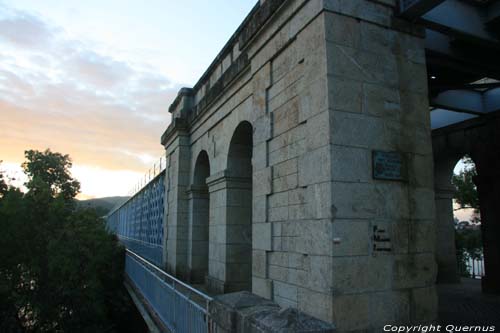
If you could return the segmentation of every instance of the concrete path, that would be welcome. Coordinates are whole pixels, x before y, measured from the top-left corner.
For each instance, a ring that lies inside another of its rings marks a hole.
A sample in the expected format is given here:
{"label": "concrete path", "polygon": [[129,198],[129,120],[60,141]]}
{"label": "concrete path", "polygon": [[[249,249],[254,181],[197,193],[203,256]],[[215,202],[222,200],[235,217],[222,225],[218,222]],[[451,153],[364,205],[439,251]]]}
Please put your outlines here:
{"label": "concrete path", "polygon": [[454,284],[438,285],[439,305],[439,320],[440,324],[445,325],[451,324],[458,325],[494,325],[500,330],[500,295],[483,294],[481,291],[481,280],[462,278],[461,284]]}

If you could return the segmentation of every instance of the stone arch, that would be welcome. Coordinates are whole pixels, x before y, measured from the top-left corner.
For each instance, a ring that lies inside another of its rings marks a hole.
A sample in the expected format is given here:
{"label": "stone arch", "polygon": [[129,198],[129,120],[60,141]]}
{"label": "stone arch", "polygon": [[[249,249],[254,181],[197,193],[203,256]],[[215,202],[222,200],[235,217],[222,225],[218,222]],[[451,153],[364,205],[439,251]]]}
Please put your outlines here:
{"label": "stone arch", "polygon": [[192,283],[204,283],[208,271],[209,233],[209,209],[210,203],[207,183],[207,179],[210,175],[210,163],[207,151],[203,150],[198,155],[195,164],[193,173],[192,184],[188,189],[189,207],[188,250],[188,264],[190,275],[190,279]]}
{"label": "stone arch", "polygon": [[234,132],[229,145],[227,165],[227,207],[226,214],[227,218],[226,223],[226,277],[227,291],[231,291],[246,290],[251,291],[252,268],[252,162],[253,140],[253,127],[249,122],[245,121],[239,123]]}
{"label": "stone arch", "polygon": [[[438,264],[438,282],[459,282],[456,259],[452,201],[454,189],[451,184],[451,179],[455,164],[465,155],[470,156],[474,162],[477,170],[476,183],[480,202],[481,224],[481,230],[483,242],[484,274],[482,281],[482,287],[484,292],[496,292],[500,291],[498,262],[500,262],[498,235],[498,223],[495,218],[498,214],[498,201],[492,199],[499,196],[495,192],[498,177],[491,177],[500,164],[499,143],[495,128],[498,124],[487,118],[483,119],[474,119],[464,123],[433,131],[434,173],[435,180],[437,241],[436,256]],[[449,250],[453,247],[453,252]]]}

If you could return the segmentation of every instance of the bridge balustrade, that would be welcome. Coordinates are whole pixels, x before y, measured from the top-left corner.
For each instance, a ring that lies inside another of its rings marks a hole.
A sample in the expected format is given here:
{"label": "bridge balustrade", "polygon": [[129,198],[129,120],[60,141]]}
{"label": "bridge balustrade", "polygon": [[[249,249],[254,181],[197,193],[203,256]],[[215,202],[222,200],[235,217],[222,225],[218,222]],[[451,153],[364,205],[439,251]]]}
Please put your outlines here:
{"label": "bridge balustrade", "polygon": [[137,193],[111,212],[107,217],[107,227],[109,231],[116,234],[127,249],[131,250],[159,266],[162,266],[162,260],[163,248],[162,243],[165,194],[165,170],[163,170],[147,184]]}
{"label": "bridge balustrade", "polygon": [[208,312],[208,307],[212,299],[208,296],[193,288],[170,275],[130,250],[127,250],[126,257],[125,271],[129,280],[142,297],[146,299],[148,304],[154,311],[163,325],[171,332],[188,332],[197,333],[213,331]]}

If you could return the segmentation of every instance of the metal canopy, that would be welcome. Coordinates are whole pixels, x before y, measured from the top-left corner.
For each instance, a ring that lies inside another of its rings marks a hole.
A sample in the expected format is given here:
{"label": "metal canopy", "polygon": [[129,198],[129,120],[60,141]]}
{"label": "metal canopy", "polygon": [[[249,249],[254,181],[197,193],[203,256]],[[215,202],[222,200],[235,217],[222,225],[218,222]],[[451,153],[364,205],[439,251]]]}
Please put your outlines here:
{"label": "metal canopy", "polygon": [[429,98],[431,107],[431,125],[433,129],[443,127],[475,117],[479,117],[490,112],[500,111],[500,0],[400,0],[400,17],[422,24],[426,29],[426,38],[425,42],[428,73]]}

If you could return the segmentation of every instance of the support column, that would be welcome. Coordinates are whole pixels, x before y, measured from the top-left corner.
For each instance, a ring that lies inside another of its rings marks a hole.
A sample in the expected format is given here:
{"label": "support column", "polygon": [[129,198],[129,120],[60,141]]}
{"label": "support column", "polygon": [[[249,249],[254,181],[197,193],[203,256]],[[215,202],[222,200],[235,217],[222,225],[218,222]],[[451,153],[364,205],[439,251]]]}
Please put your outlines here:
{"label": "support column", "polygon": [[453,206],[454,188],[450,185],[448,186],[436,186],[435,191],[436,215],[436,230],[437,234],[436,241],[436,258],[438,266],[437,283],[460,283],[460,278],[458,272],[455,241],[455,233],[453,215]]}
{"label": "support column", "polygon": [[168,164],[167,173],[167,184],[166,188],[168,201],[167,205],[166,218],[164,237],[164,257],[166,261],[166,267],[167,271],[182,279],[188,278],[188,266],[187,262],[188,252],[188,215],[189,211],[187,194],[186,191],[189,184],[190,154],[189,136],[184,121],[178,118],[174,120],[169,135],[169,141],[166,147]]}
{"label": "support column", "polygon": [[482,290],[486,293],[500,293],[500,162],[497,158],[497,161],[489,160],[485,163],[478,164],[478,175],[475,180],[478,192],[480,204],[481,228],[483,243],[483,250],[485,271],[485,275],[482,279]]}
{"label": "support column", "polygon": [[251,215],[252,205],[251,178],[231,177],[226,170],[208,178],[207,183],[210,195],[209,257],[209,273],[207,279],[207,288],[215,293],[224,293],[251,289],[252,227]]}
{"label": "support column", "polygon": [[191,283],[204,283],[208,269],[208,246],[209,196],[207,186],[197,186],[191,185],[188,189],[187,194],[189,201],[189,209],[188,246],[188,264],[190,279]]}

